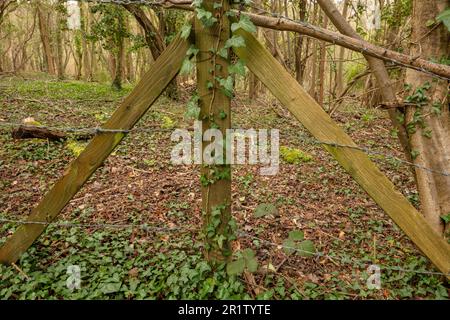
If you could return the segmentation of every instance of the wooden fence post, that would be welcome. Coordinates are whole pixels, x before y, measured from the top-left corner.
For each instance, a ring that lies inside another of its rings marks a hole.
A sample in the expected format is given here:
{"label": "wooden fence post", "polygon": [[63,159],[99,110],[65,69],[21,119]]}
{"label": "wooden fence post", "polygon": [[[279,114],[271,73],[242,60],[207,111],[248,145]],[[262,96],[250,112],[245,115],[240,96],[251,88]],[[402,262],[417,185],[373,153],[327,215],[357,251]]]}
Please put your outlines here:
{"label": "wooden fence post", "polygon": [[[229,19],[225,14],[229,8],[228,0],[222,1],[222,7],[214,8],[215,1],[211,0],[203,0],[202,9],[211,12],[218,21],[208,28],[202,21],[195,19],[195,38],[196,46],[199,51],[197,55],[197,86],[200,99],[199,104],[201,109],[200,116],[202,123],[202,133],[212,128],[219,129],[222,133],[223,142],[226,138],[226,129],[231,127],[230,97],[224,94],[218,79],[228,79],[228,59],[221,57],[218,53],[230,36],[230,26]],[[212,262],[217,261],[226,261],[231,254],[229,239],[231,233],[229,223],[231,216],[231,170],[230,165],[225,164],[226,144],[222,147],[224,164],[207,164],[202,156],[201,181],[202,185],[202,210],[204,217],[205,244],[206,248],[205,254],[207,259]],[[210,141],[202,141],[202,155],[205,148]]]}

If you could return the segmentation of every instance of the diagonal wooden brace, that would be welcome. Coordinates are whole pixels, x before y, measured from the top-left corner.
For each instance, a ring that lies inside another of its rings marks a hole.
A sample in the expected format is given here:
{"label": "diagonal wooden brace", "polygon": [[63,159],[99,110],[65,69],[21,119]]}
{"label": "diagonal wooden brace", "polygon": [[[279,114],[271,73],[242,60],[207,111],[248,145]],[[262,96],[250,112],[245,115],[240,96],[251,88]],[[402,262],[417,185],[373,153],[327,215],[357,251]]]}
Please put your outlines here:
{"label": "diagonal wooden brace", "polygon": [[[167,48],[150,67],[144,76],[103,127],[105,129],[119,129],[130,130],[146,112],[177,74],[185,57],[190,42],[177,36]],[[73,161],[63,175],[30,214],[27,221],[52,222],[95,171],[99,167],[126,135],[125,133],[102,133],[95,136],[78,158]],[[19,227],[0,249],[0,263],[10,264],[15,263],[18,259],[32,244],[46,228],[46,224],[24,224]]]}
{"label": "diagonal wooden brace", "polygon": [[[394,186],[389,180],[375,165],[364,152],[350,148],[343,148],[324,145],[325,149],[332,154],[335,158],[371,197],[394,221],[417,246],[434,264],[438,269],[449,277],[450,269],[450,247],[443,238],[432,229],[424,218]],[[236,33],[245,39],[246,46],[233,49],[239,57],[246,62],[247,66],[272,93],[306,128],[316,138],[321,141],[344,145],[357,146],[352,140],[329,116],[320,106],[275,59],[268,50],[263,47],[253,35],[240,29]]]}

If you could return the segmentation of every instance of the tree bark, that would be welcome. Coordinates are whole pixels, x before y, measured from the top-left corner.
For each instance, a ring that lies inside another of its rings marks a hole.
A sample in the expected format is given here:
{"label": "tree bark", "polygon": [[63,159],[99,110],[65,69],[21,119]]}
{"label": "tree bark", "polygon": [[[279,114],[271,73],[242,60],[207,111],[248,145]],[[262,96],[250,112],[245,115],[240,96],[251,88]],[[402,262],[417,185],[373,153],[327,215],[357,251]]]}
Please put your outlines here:
{"label": "tree bark", "polygon": [[[312,52],[310,60],[310,66],[311,74],[310,79],[311,79],[310,83],[310,87],[308,91],[308,92],[317,102],[317,41],[314,41],[312,45]],[[313,24],[317,22],[319,20],[318,15],[321,15],[318,11],[318,7],[317,3],[314,3],[312,21]]]}
{"label": "tree bark", "polygon": [[[345,49],[344,47],[340,47],[339,49],[339,53],[337,65],[337,73],[336,82],[337,86],[336,91],[337,89],[337,94],[340,95],[342,93],[343,89],[343,81],[344,83],[343,74],[343,61],[345,53]],[[349,0],[344,0],[343,7],[343,11],[342,15],[345,20],[347,17],[348,10]]]}
{"label": "tree bark", "polygon": [[[296,79],[302,86],[303,80],[306,58],[304,62],[302,59],[303,42],[305,37],[301,34],[297,34],[295,38],[294,46],[295,62],[295,71]],[[304,22],[306,17],[306,12],[307,0],[299,0],[299,19]]]}
{"label": "tree bark", "polygon": [[[319,62],[318,79],[318,98],[317,100],[319,104],[323,107],[324,102],[325,88],[325,83],[326,51],[326,43],[323,41],[321,41],[320,46]],[[326,29],[328,24],[328,19],[326,15],[325,14],[322,18],[322,23],[324,28]]]}
{"label": "tree bark", "polygon": [[[450,120],[448,94],[448,81],[434,81],[431,77],[412,70],[407,70],[405,83],[411,86],[411,91],[407,93],[410,97],[418,88],[423,88],[429,84],[430,88],[425,90],[426,104],[421,106],[408,106],[406,114],[407,127],[409,128],[411,149],[417,155],[414,160],[415,164],[431,168],[438,171],[450,172]],[[430,28],[426,26],[428,21],[433,19],[450,4],[449,0],[414,0],[413,5],[411,54],[423,57],[427,59],[438,58],[450,58],[450,39],[447,28],[442,24],[430,32]],[[450,177],[432,173],[416,168],[416,175],[422,211],[426,219],[436,231],[442,233],[444,228],[443,222],[440,217],[450,213]],[[440,112],[433,112],[433,106],[440,109]]]}
{"label": "tree bark", "polygon": [[[249,100],[254,100],[258,98],[258,96],[260,89],[261,84],[260,83],[257,77],[250,71],[248,71],[249,76],[248,81],[248,94]],[[257,8],[260,6],[260,0],[254,0],[253,2]],[[261,31],[258,27],[256,34],[256,38],[257,36],[259,38]],[[252,13],[253,12],[257,12],[255,8],[251,8]]]}
{"label": "tree bark", "polygon": [[43,46],[44,54],[44,59],[48,73],[54,75],[56,74],[55,64],[53,52],[50,41],[49,28],[48,18],[49,16],[45,13],[44,13],[42,8],[41,8],[39,3],[37,3],[36,8],[38,16],[39,24],[39,28],[41,40]]}
{"label": "tree bark", "polygon": [[89,13],[89,10],[85,10],[84,5],[86,4],[82,3],[79,3],[80,7],[81,31],[81,42],[83,54],[82,57],[83,63],[82,61],[83,67],[83,77],[85,81],[93,81],[92,64],[90,60],[91,56],[89,50],[88,42],[87,38],[89,25],[88,17]]}
{"label": "tree bark", "polygon": [[[115,69],[114,78],[112,83],[112,87],[117,90],[121,90],[122,88],[123,69],[124,51],[124,40],[121,36],[118,45],[117,54],[115,58]],[[123,23],[123,21],[122,21],[118,23]]]}
{"label": "tree bark", "polygon": [[146,42],[152,54],[153,60],[156,60],[165,48],[164,42],[158,30],[153,24],[142,9],[137,5],[131,4],[123,5],[135,18],[144,31],[145,37]]}
{"label": "tree bark", "polygon": [[55,28],[56,36],[56,57],[57,75],[59,80],[63,80],[65,78],[65,74],[63,58],[63,34],[62,29],[63,21],[63,16],[62,11],[64,10],[63,5],[64,5],[61,1],[56,4],[57,8],[56,19],[56,30]]}
{"label": "tree bark", "polygon": [[[160,31],[151,21],[142,9],[138,5],[130,4],[126,4],[122,6],[124,6],[135,18],[144,31],[145,37],[146,42],[152,54],[153,60],[155,60],[159,57],[166,47],[164,42],[163,37]],[[169,97],[176,100],[179,96],[178,91],[177,80],[174,78],[167,88],[165,92],[167,95]]]}
{"label": "tree bark", "polygon": [[[70,137],[70,136],[63,132],[56,129],[50,129],[37,126],[32,126],[24,125],[12,130],[11,134],[13,139],[28,139],[33,138],[42,139],[46,139],[54,141],[65,140]],[[72,137],[78,140],[87,140],[93,137],[93,134],[87,133],[88,134],[75,135]]]}

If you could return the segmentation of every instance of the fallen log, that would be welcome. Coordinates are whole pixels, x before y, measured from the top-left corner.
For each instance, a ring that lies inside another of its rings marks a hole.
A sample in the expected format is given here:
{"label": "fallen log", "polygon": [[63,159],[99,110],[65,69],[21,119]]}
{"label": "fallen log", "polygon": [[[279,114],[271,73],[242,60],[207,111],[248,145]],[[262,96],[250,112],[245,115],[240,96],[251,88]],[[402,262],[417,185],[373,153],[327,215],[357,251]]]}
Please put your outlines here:
{"label": "fallen log", "polygon": [[[33,138],[42,139],[47,139],[53,141],[66,140],[70,136],[66,133],[55,129],[50,129],[43,127],[26,125],[22,125],[13,129],[11,133],[14,139],[29,139]],[[78,134],[70,137],[77,140],[87,140],[91,138],[94,134],[86,133]]]}

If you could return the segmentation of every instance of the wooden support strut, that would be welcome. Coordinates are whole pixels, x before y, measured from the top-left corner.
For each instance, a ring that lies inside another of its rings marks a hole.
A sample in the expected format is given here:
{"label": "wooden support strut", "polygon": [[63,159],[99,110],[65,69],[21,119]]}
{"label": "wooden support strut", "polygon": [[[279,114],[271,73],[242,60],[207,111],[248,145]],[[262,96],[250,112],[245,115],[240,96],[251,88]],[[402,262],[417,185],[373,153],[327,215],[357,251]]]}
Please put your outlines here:
{"label": "wooden support strut", "polygon": [[[443,238],[433,230],[424,218],[394,186],[389,180],[362,151],[350,148],[343,148],[324,145],[325,149],[332,154],[335,158],[372,198],[394,221],[431,261],[439,270],[448,276],[450,272],[450,247]],[[237,55],[245,62],[247,66],[283,105],[299,120],[314,137],[321,141],[345,145],[356,146],[352,139],[341,129],[317,103],[259,42],[253,35],[240,29],[236,33],[245,39],[246,47],[233,48]]]}
{"label": "wooden support strut", "polygon": [[[117,129],[128,130],[133,127],[165,89],[169,83],[178,73],[189,46],[189,41],[177,36],[162,54],[150,67],[144,76],[103,127],[105,129]],[[111,153],[124,137],[126,133],[103,133],[94,137],[79,157],[72,162],[64,174],[33,210],[27,220],[48,223],[55,219],[56,217],[95,171]],[[10,264],[15,263],[18,259],[32,244],[46,228],[46,224],[24,224],[19,227],[0,249],[0,263]]]}

